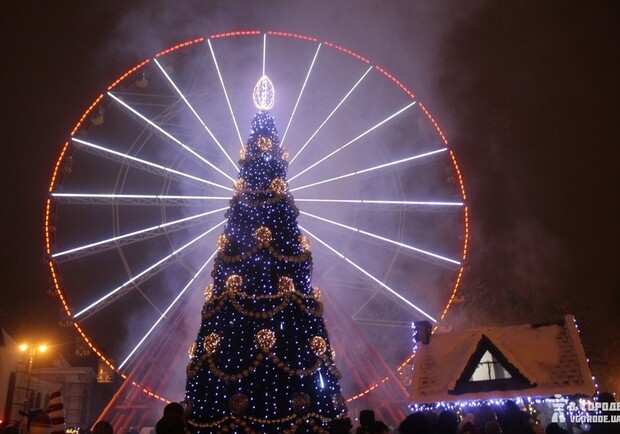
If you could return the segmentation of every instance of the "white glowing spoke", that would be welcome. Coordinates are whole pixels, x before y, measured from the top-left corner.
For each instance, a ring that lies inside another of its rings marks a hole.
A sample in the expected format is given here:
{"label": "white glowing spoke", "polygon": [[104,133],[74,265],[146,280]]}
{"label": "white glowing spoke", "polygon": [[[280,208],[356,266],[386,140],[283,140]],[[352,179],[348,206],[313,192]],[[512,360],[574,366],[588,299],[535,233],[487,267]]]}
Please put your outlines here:
{"label": "white glowing spoke", "polygon": [[205,123],[193,107],[189,102],[185,96],[180,90],[170,76],[155,58],[154,61],[160,70],[178,94],[183,100],[187,106],[204,128],[210,136],[227,158],[236,170],[237,171],[239,170],[233,160],[223,147],[219,141]]}
{"label": "white glowing spoke", "polygon": [[283,146],[286,136],[298,106],[309,78],[318,55],[320,49],[322,44],[319,44],[317,48],[310,66],[305,78],[293,110],[288,122],[288,123],[281,141],[281,146]]}
{"label": "white glowing spoke", "polygon": [[265,72],[266,70],[265,66],[266,62],[266,38],[267,34],[265,32],[263,35],[263,41],[262,60],[262,76],[265,76]]}
{"label": "white glowing spoke", "polygon": [[110,194],[88,193],[51,193],[52,197],[59,198],[100,198],[117,200],[130,199],[145,199],[158,200],[164,202],[174,200],[197,200],[201,201],[216,200],[230,200],[230,196],[197,196],[175,195],[154,195],[132,194]]}
{"label": "white glowing spoke", "polygon": [[159,260],[116,288],[74,315],[75,320],[76,319],[87,312],[127,287],[140,278],[170,259],[207,235],[218,227],[225,223],[228,220],[224,220],[217,225],[211,228],[166,256]]}
{"label": "white glowing spoke", "polygon": [[122,369],[123,367],[135,353],[148,337],[155,329],[177,303],[190,286],[206,267],[215,256],[218,250],[216,249],[213,253],[204,263],[201,267],[188,282],[170,304],[168,307],[160,316],[147,332],[132,350],[122,363],[119,365],[119,369]]}
{"label": "white glowing spoke", "polygon": [[300,225],[298,226],[305,232],[339,257],[344,260],[359,271],[396,297],[423,315],[434,323],[438,322],[437,320],[420,308],[394,290],[351,260],[309,231]]}
{"label": "white glowing spoke", "polygon": [[232,188],[221,185],[189,174],[165,167],[155,163],[151,162],[116,151],[73,137],[72,141],[76,142],[91,148],[95,149],[133,161],[173,174],[177,175],[203,183],[227,190],[232,192]]}
{"label": "white glowing spoke", "polygon": [[300,210],[300,213],[324,222],[350,230],[376,239],[408,249],[427,256],[457,265],[461,265],[460,262],[434,253],[384,237],[359,229],[325,218],[314,215]]}
{"label": "white glowing spoke", "polygon": [[117,242],[124,239],[151,232],[156,232],[171,226],[180,224],[181,223],[197,219],[213,214],[227,210],[229,208],[225,207],[191,216],[150,227],[129,233],[113,237],[63,251],[51,255],[52,258],[57,258],[69,254],[88,249],[99,246]]}
{"label": "white glowing spoke", "polygon": [[243,146],[244,142],[241,135],[231,103],[229,98],[219,66],[211,43],[211,39],[207,39],[207,40],[217,73],[223,90],[234,125],[240,141],[241,146]]}
{"label": "white glowing spoke", "polygon": [[371,65],[362,76],[349,91],[327,117],[317,129],[304,144],[291,160],[289,163],[289,166],[293,163],[298,156],[321,129],[328,121],[338,109],[346,100],[362,81],[373,68]]}
{"label": "white glowing spoke", "polygon": [[176,143],[188,152],[210,167],[230,180],[234,182],[234,179],[219,168],[196,152],[159,126],[136,110],[132,107],[110,92],[107,94],[128,110],[150,125],[158,131]]}
{"label": "white glowing spoke", "polygon": [[400,201],[382,200],[350,199],[329,199],[295,198],[295,202],[327,203],[363,204],[386,205],[418,206],[436,206],[459,207],[463,206],[464,202],[451,202],[429,201]]}
{"label": "white glowing spoke", "polygon": [[326,156],[309,166],[305,169],[296,175],[289,179],[289,182],[293,180],[309,170],[315,167],[321,163],[347,147],[374,130],[400,114],[417,103],[414,101],[391,115],[356,137],[347,143]]}
{"label": "white glowing spoke", "polygon": [[291,192],[323,184],[366,173],[396,165],[405,163],[422,158],[434,155],[443,152],[447,151],[447,148],[443,148],[438,150],[437,150],[413,156],[403,159],[387,163],[369,168],[353,172],[324,180],[291,189]]}

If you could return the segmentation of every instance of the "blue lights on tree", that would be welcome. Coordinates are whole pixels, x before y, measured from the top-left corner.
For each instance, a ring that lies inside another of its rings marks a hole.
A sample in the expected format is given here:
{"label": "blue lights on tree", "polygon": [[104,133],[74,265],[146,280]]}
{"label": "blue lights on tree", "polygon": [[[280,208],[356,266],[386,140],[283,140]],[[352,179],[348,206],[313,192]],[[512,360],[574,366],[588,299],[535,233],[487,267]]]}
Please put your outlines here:
{"label": "blue lights on tree", "polygon": [[338,381],[340,374],[334,363],[334,355],[323,320],[319,289],[312,286],[312,257],[308,240],[301,233],[297,223],[298,212],[287,186],[287,151],[280,146],[274,119],[268,111],[260,110],[253,118],[249,140],[240,151],[240,172],[234,184],[234,193],[227,215],[227,226],[217,242],[219,250],[212,273],[213,281],[206,289],[200,329],[196,340],[189,349],[186,395],[188,406],[187,420],[190,431],[195,434],[220,433],[289,433],[324,432],[331,420],[347,412]]}

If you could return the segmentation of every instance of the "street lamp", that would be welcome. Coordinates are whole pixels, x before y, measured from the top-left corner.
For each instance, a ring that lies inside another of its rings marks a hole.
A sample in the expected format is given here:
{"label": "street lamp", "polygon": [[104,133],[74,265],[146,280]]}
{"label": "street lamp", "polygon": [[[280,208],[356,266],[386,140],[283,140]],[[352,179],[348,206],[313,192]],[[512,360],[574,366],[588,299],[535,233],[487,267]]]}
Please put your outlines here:
{"label": "street lamp", "polygon": [[26,396],[24,402],[24,410],[26,411],[30,410],[29,405],[30,387],[32,372],[32,368],[35,357],[38,353],[42,353],[46,351],[48,347],[44,344],[36,345],[31,345],[24,343],[19,346],[20,351],[24,352],[28,351],[29,356],[27,368],[26,387]]}

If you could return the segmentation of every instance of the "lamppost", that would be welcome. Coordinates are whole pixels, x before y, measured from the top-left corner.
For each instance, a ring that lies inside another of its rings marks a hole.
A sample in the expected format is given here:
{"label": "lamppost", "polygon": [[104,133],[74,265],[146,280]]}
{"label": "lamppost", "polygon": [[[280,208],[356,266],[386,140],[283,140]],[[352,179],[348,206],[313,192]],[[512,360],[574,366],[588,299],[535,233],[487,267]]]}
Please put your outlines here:
{"label": "lamppost", "polygon": [[26,396],[24,402],[24,411],[30,410],[29,406],[30,398],[30,387],[32,372],[32,367],[37,353],[41,353],[46,351],[48,347],[44,344],[36,345],[32,345],[24,343],[19,346],[20,351],[24,352],[28,351],[29,356],[28,360],[26,376]]}

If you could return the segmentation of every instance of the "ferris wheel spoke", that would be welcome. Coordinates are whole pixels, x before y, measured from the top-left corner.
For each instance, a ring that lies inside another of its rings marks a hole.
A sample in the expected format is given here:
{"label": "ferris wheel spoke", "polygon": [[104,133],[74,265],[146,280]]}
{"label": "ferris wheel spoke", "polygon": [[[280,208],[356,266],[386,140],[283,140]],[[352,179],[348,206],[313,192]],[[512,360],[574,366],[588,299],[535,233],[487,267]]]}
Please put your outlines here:
{"label": "ferris wheel spoke", "polygon": [[299,104],[312,71],[320,49],[322,44],[319,43],[315,52],[314,56],[307,73],[298,96],[292,112],[284,132],[280,145],[283,146],[287,134]]}
{"label": "ferris wheel spoke", "polygon": [[266,45],[267,41],[266,40],[267,33],[264,33],[263,35],[262,54],[262,76],[265,76],[266,68]]}
{"label": "ferris wheel spoke", "polygon": [[301,229],[325,247],[330,251],[350,265],[386,290],[392,295],[402,301],[408,306],[412,308],[436,324],[437,320],[393,289],[379,279],[368,272],[334,248],[300,225],[299,226]]}
{"label": "ferris wheel spoke", "polygon": [[448,151],[446,147],[441,149],[424,153],[387,163],[338,176],[297,187],[290,190],[292,192],[301,190],[307,188],[312,187],[331,182],[340,180],[359,175],[366,174],[383,169],[387,169],[400,164],[410,163],[423,158],[433,156],[443,152]]}
{"label": "ferris wheel spoke", "polygon": [[210,38],[207,40],[212,57],[224,94],[237,134],[240,141],[240,145],[243,146],[244,142],[240,132],[236,118],[229,98],[223,78],[213,49]]}
{"label": "ferris wheel spoke", "polygon": [[87,150],[92,153],[121,163],[130,165],[133,167],[173,179],[185,181],[190,180],[198,183],[211,185],[232,192],[232,188],[228,187],[170,168],[142,159],[135,157],[80,139],[74,137],[71,139],[74,144],[78,144],[81,149]]}
{"label": "ferris wheel spoke", "polygon": [[[132,113],[162,134],[180,146],[184,150],[198,159],[209,167],[222,175],[231,181],[234,181],[234,179],[214,164],[203,157],[195,151],[158,125],[152,121],[132,107],[110,92],[107,92],[109,96]],[[186,101],[185,97],[181,95],[185,102]],[[191,106],[190,109],[195,112]]]}
{"label": "ferris wheel spoke", "polygon": [[325,218],[306,212],[300,210],[300,214],[306,215],[313,218],[335,226],[367,236],[388,243],[413,251],[424,256],[425,256],[448,263],[460,266],[461,264],[459,261],[425,250],[403,243],[369,232],[350,226]]}
{"label": "ferris wheel spoke", "polygon": [[404,112],[413,106],[417,102],[415,101],[400,109],[396,112],[392,114],[361,134],[321,159],[306,168],[288,180],[291,182],[296,178],[300,176],[323,162],[342,150],[346,148],[371,132],[377,128],[378,128],[390,120]]}
{"label": "ferris wheel spoke", "polygon": [[157,65],[164,76],[166,78],[177,93],[182,99],[192,113],[204,128],[209,135],[233,166],[236,172],[239,170],[237,166],[221,144],[220,142],[215,136],[202,119],[170,76],[156,59],[154,59],[155,64]]}
{"label": "ferris wheel spoke", "polygon": [[203,264],[196,273],[195,273],[172,301],[166,309],[159,317],[137,344],[120,364],[119,369],[123,368],[140,347],[163,320],[166,319],[166,316],[179,301],[186,291],[214,258],[218,251],[217,248]]}
{"label": "ferris wheel spoke", "polygon": [[137,205],[160,206],[192,206],[190,205],[202,206],[205,202],[214,201],[230,201],[230,196],[198,196],[176,195],[148,195],[126,194],[109,194],[87,193],[52,193],[51,195],[56,201],[68,204],[110,205]]}
{"label": "ferris wheel spoke", "polygon": [[180,259],[180,254],[217,228],[224,224],[226,220],[223,221],[209,229],[174,251],[160,259],[134,276],[119,286],[81,310],[74,315],[74,320],[80,318],[81,322],[120,298],[132,289],[135,288],[143,282],[151,278],[170,265]]}
{"label": "ferris wheel spoke", "polygon": [[369,208],[391,209],[420,208],[426,209],[457,208],[464,206],[463,202],[429,201],[407,201],[385,200],[350,199],[327,199],[305,198],[299,198],[295,197],[295,202],[321,203],[332,204],[354,205],[358,205]]}
{"label": "ferris wheel spoke", "polygon": [[229,207],[225,207],[172,221],[159,225],[153,226],[129,233],[113,237],[66,250],[52,254],[51,256],[57,263],[61,263],[109,250],[115,248],[121,247],[148,239],[176,232],[180,230],[192,227],[202,223],[201,219],[207,216],[224,211]]}
{"label": "ferris wheel spoke", "polygon": [[289,163],[289,167],[299,155],[322,128],[329,120],[340,107],[347,99],[363,80],[373,68],[371,65],[366,71],[336,106],[310,137],[293,157]]}

